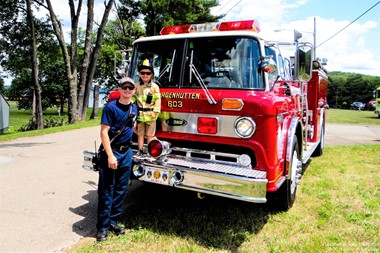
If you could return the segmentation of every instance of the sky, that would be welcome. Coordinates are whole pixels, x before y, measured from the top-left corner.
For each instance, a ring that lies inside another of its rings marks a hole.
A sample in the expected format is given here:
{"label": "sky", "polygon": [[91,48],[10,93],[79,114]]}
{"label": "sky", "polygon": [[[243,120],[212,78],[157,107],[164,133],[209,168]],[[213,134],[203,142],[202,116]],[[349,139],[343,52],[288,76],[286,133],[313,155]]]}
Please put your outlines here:
{"label": "sky", "polygon": [[[325,68],[329,71],[337,71],[358,73],[375,76],[380,76],[380,0],[269,0],[265,1],[259,0],[220,0],[220,5],[211,11],[215,15],[226,14],[224,21],[255,19],[259,21],[261,28],[260,35],[267,40],[292,42],[294,37],[294,30],[301,32],[303,36],[299,41],[313,42],[315,33],[316,45],[316,57],[328,59]],[[316,30],[314,34],[314,18]]]}
{"label": "sky", "polygon": [[[315,34],[316,44],[316,57],[328,59],[325,68],[329,71],[338,71],[365,74],[375,76],[380,76],[380,0],[254,0],[219,0],[220,5],[212,9],[212,14],[217,15],[226,14],[223,21],[254,19],[259,21],[261,28],[260,34],[265,40],[293,42],[294,30],[301,32],[303,36],[299,41],[309,42],[313,43]],[[53,6],[56,13],[62,21],[63,27],[68,33],[70,26],[70,12],[66,1],[53,1]],[[95,0],[95,20],[100,23],[104,9],[104,0]],[[82,9],[81,19],[79,26],[85,28],[86,14],[86,2]],[[47,13],[34,13],[39,18]],[[5,84],[9,83],[11,79],[5,79]],[[314,34],[314,19],[316,28]]]}

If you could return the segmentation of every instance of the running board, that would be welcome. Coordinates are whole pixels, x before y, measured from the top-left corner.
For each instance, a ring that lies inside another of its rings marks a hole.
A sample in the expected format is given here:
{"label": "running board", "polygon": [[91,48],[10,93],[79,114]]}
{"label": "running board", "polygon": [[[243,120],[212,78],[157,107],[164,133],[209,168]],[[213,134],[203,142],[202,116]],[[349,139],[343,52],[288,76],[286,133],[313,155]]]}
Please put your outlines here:
{"label": "running board", "polygon": [[306,146],[306,148],[304,145],[303,150],[302,163],[305,164],[308,162],[313,153],[319,145],[320,141],[316,142],[308,142]]}

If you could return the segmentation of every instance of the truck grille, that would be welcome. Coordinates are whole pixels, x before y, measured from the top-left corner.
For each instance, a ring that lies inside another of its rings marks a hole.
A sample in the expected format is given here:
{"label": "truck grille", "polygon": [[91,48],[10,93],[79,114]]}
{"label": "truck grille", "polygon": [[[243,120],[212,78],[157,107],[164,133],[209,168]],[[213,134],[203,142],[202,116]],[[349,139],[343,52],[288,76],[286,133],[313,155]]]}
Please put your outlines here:
{"label": "truck grille", "polygon": [[236,146],[227,144],[209,143],[200,142],[183,140],[177,140],[169,139],[168,142],[171,143],[172,150],[171,154],[173,154],[182,157],[198,159],[206,161],[215,162],[215,161],[228,163],[231,165],[238,165],[238,158],[243,154],[247,154],[251,159],[251,168],[256,168],[256,157],[252,149],[247,148],[242,146]]}
{"label": "truck grille", "polygon": [[250,168],[229,164],[225,164],[215,161],[203,161],[199,159],[194,159],[174,157],[168,157],[164,164],[190,168],[192,169],[209,171],[227,174],[230,175],[249,177],[249,178],[264,179],[266,178],[266,172],[262,171],[253,170]]}
{"label": "truck grille", "polygon": [[[228,147],[228,145],[223,145],[223,151],[232,150],[236,153],[220,152],[190,148],[172,147],[171,153],[167,155],[164,159],[157,160],[149,156],[139,161],[143,163],[147,162],[166,167],[180,167],[188,169],[208,172],[219,173],[223,174],[258,179],[266,179],[266,172],[252,169],[256,164],[256,160],[255,160],[251,150],[246,149],[239,147]],[[239,163],[238,159],[241,154],[249,154],[252,160],[251,166],[243,166]],[[215,145],[211,144],[203,144],[203,146],[207,146],[208,149],[215,149]],[[137,143],[133,143],[132,146],[137,152]]]}

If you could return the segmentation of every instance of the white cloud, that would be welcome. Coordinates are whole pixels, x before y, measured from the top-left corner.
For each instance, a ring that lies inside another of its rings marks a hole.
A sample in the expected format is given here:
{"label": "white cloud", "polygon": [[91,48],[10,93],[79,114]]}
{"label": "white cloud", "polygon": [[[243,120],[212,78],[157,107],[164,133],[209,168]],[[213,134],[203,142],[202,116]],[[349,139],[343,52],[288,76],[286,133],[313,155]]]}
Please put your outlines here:
{"label": "white cloud", "polygon": [[[317,54],[323,54],[321,55],[329,60],[329,64],[328,69],[332,70],[348,72],[354,72],[371,75],[380,75],[380,63],[379,59],[375,59],[374,51],[371,48],[368,42],[370,37],[369,30],[374,27],[375,22],[368,22],[363,24],[355,23],[343,30],[342,29],[350,23],[347,21],[340,21],[319,19],[317,24],[321,27],[328,27],[328,29],[319,29],[322,31],[317,30],[317,38],[319,38],[316,44],[321,46],[317,48]],[[342,30],[340,33],[333,37],[332,37],[336,32]],[[320,43],[325,43],[321,45]]]}
{"label": "white cloud", "polygon": [[[379,23],[374,21],[369,21],[362,24],[358,22],[354,23],[332,38],[328,39],[349,24],[349,20],[343,20],[327,19],[316,16],[316,24],[317,56],[320,58],[328,58],[327,70],[333,71],[354,72],[372,75],[380,75],[380,55],[378,48],[373,40],[376,39],[380,43],[380,38],[371,38],[370,35],[371,30],[378,29]],[[254,19],[258,20],[261,26],[261,35],[264,39],[271,40],[293,42],[293,29],[303,32],[303,37],[300,41],[306,41],[313,42],[314,17],[310,17],[300,20],[294,20],[294,14],[297,13],[297,8],[307,4],[308,0],[301,0],[293,2],[289,4],[284,0],[273,0],[269,1],[253,0],[221,0],[220,5],[211,10],[214,15],[227,14],[223,20],[235,20]],[[54,9],[56,13],[62,21],[67,35],[70,30],[70,11],[67,1],[53,1]],[[101,0],[95,0],[95,20],[100,23],[104,9],[104,2]],[[81,27],[85,27],[87,6],[83,4],[80,25]],[[275,29],[285,29],[281,32],[274,32]]]}
{"label": "white cloud", "polygon": [[[71,21],[70,10],[69,6],[68,1],[60,1],[52,0],[53,9],[58,18],[61,22],[65,35],[69,34],[71,27]],[[105,8],[104,1],[102,0],[94,0],[94,21],[99,24],[101,22]],[[85,28],[87,19],[87,3],[85,0],[82,6],[80,15],[79,24],[78,22],[79,27]],[[40,18],[46,16],[49,12],[44,8],[40,8],[39,11],[34,11],[35,16]],[[77,11],[77,6],[78,2],[74,0],[75,7],[75,11]],[[113,16],[113,12],[111,12],[110,15],[111,19]]]}
{"label": "white cloud", "polygon": [[[329,59],[326,68],[330,71],[335,71],[352,72],[380,76],[380,55],[378,47],[380,39],[371,37],[371,30],[378,29],[379,24],[375,21],[369,21],[364,23],[356,22],[352,24],[347,20],[343,20],[327,19],[316,16],[316,45],[317,57]],[[301,31],[303,35],[301,41],[307,41],[313,43],[314,17],[310,17],[300,20],[294,20],[294,18],[289,18],[296,13],[299,6],[307,4],[307,1],[302,0],[288,4],[283,0],[260,1],[258,0],[235,0],[233,3],[239,2],[226,16],[224,20],[230,20],[257,19],[261,26],[261,31],[260,35],[265,39],[270,40],[292,42],[294,37],[294,30]],[[274,32],[275,29],[284,29],[280,32]],[[342,29],[340,33],[331,38],[335,34]],[[291,19],[295,21],[285,21]],[[229,10],[225,7],[224,11]]]}

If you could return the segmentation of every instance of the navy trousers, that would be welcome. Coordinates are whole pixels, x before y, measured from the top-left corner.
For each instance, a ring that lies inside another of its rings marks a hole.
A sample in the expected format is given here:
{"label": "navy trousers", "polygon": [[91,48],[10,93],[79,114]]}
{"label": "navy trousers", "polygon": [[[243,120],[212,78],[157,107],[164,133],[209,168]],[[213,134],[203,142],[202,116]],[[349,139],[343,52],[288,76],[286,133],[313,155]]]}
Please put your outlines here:
{"label": "navy trousers", "polygon": [[115,170],[108,168],[108,162],[106,152],[101,153],[101,158],[99,166],[98,200],[97,230],[100,231],[108,231],[110,224],[116,224],[122,214],[129,182],[132,162],[132,150],[130,149],[124,152],[113,151],[114,154],[118,161],[118,168]]}

